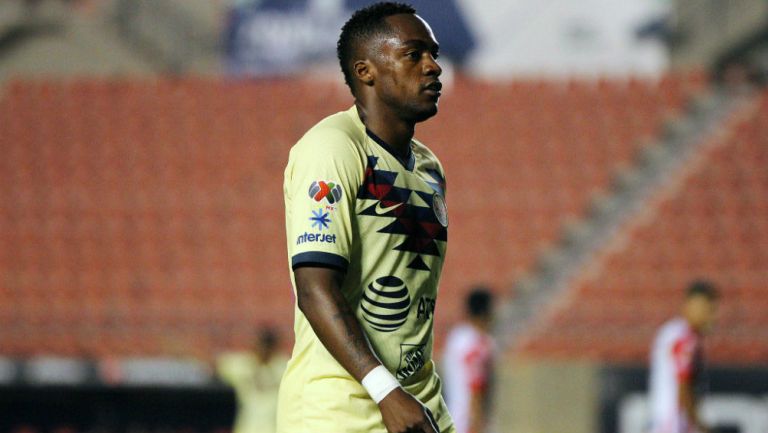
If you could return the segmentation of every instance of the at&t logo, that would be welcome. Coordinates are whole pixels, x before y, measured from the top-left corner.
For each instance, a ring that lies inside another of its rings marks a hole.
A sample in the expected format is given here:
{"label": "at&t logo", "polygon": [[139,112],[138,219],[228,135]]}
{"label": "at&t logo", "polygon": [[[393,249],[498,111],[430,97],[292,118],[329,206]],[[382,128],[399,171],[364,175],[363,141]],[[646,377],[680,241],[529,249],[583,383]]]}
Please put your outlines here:
{"label": "at&t logo", "polygon": [[408,289],[402,280],[394,276],[385,276],[377,279],[366,287],[362,295],[361,306],[363,319],[374,329],[383,332],[391,332],[400,328],[406,321],[410,310],[411,302]]}

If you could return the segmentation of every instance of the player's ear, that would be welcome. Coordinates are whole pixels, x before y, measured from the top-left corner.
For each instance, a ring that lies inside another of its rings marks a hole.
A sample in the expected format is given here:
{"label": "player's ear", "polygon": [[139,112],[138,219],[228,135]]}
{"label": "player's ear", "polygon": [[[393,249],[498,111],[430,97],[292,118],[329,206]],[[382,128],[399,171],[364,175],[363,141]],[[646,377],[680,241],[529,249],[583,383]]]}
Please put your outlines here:
{"label": "player's ear", "polygon": [[375,68],[372,63],[368,60],[357,60],[353,66],[353,70],[355,77],[365,85],[369,86],[373,85],[374,80]]}

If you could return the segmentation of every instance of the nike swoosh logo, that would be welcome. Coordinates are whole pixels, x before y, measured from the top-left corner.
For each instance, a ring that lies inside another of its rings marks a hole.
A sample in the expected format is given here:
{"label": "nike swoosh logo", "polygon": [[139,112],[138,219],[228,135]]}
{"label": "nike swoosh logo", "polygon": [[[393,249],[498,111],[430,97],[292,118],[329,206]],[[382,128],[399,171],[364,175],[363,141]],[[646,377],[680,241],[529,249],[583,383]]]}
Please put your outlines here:
{"label": "nike swoosh logo", "polygon": [[377,214],[382,215],[387,213],[403,205],[403,203],[398,203],[394,205],[384,208],[381,205],[381,201],[379,201],[376,206],[375,211]]}

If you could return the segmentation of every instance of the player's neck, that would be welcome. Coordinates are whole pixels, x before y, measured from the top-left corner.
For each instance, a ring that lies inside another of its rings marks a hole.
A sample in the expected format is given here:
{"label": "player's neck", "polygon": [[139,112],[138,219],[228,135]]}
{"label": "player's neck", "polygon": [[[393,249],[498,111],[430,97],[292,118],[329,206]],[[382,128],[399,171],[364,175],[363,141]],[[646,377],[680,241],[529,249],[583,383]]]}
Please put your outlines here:
{"label": "player's neck", "polygon": [[399,155],[405,158],[409,155],[411,141],[413,137],[415,127],[414,123],[403,120],[390,111],[382,109],[375,105],[369,106],[364,106],[360,101],[356,101],[357,108],[359,117],[366,128],[389,145]]}
{"label": "player's neck", "polygon": [[256,361],[261,365],[265,365],[269,364],[272,358],[272,355],[268,354],[267,355],[261,354],[257,354],[256,357]]}
{"label": "player's neck", "polygon": [[695,320],[694,320],[688,315],[683,312],[682,316],[689,328],[696,334],[701,335],[702,331],[701,326],[697,326],[697,324]]}
{"label": "player's neck", "polygon": [[469,318],[468,321],[469,324],[478,331],[482,333],[487,333],[490,331],[490,327],[488,322],[484,320]]}

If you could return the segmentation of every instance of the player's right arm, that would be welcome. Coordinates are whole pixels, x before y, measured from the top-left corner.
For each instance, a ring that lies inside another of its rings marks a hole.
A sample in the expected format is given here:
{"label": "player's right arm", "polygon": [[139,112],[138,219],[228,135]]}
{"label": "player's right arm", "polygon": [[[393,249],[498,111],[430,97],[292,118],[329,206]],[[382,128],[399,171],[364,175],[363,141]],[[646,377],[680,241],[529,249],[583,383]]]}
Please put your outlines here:
{"label": "player's right arm", "polygon": [[[298,307],[325,348],[354,378],[360,382],[381,364],[371,347],[361,325],[343,293],[342,284],[348,266],[353,238],[354,203],[357,190],[362,183],[364,166],[351,146],[347,144],[348,137],[329,131],[309,132],[291,152],[291,159],[286,170],[286,203],[289,248],[296,289]],[[386,428],[391,433],[419,432],[439,433],[425,407],[415,398],[397,385],[378,402]]]}
{"label": "player's right arm", "polygon": [[[381,363],[375,355],[354,313],[341,292],[341,283],[345,275],[337,269],[317,267],[298,267],[294,272],[297,290],[297,301],[299,308],[308,320],[317,336],[332,356],[357,380],[361,382],[365,376]],[[437,429],[423,405],[411,395],[399,387],[391,391],[379,404],[385,426],[390,433],[420,432],[431,433],[438,433]]]}
{"label": "player's right arm", "polygon": [[356,317],[341,292],[341,285],[344,275],[340,270],[321,267],[298,267],[294,272],[297,291],[297,305],[309,322],[318,338],[334,357],[356,380],[360,381],[372,370],[381,363],[374,354],[364,333]]}

